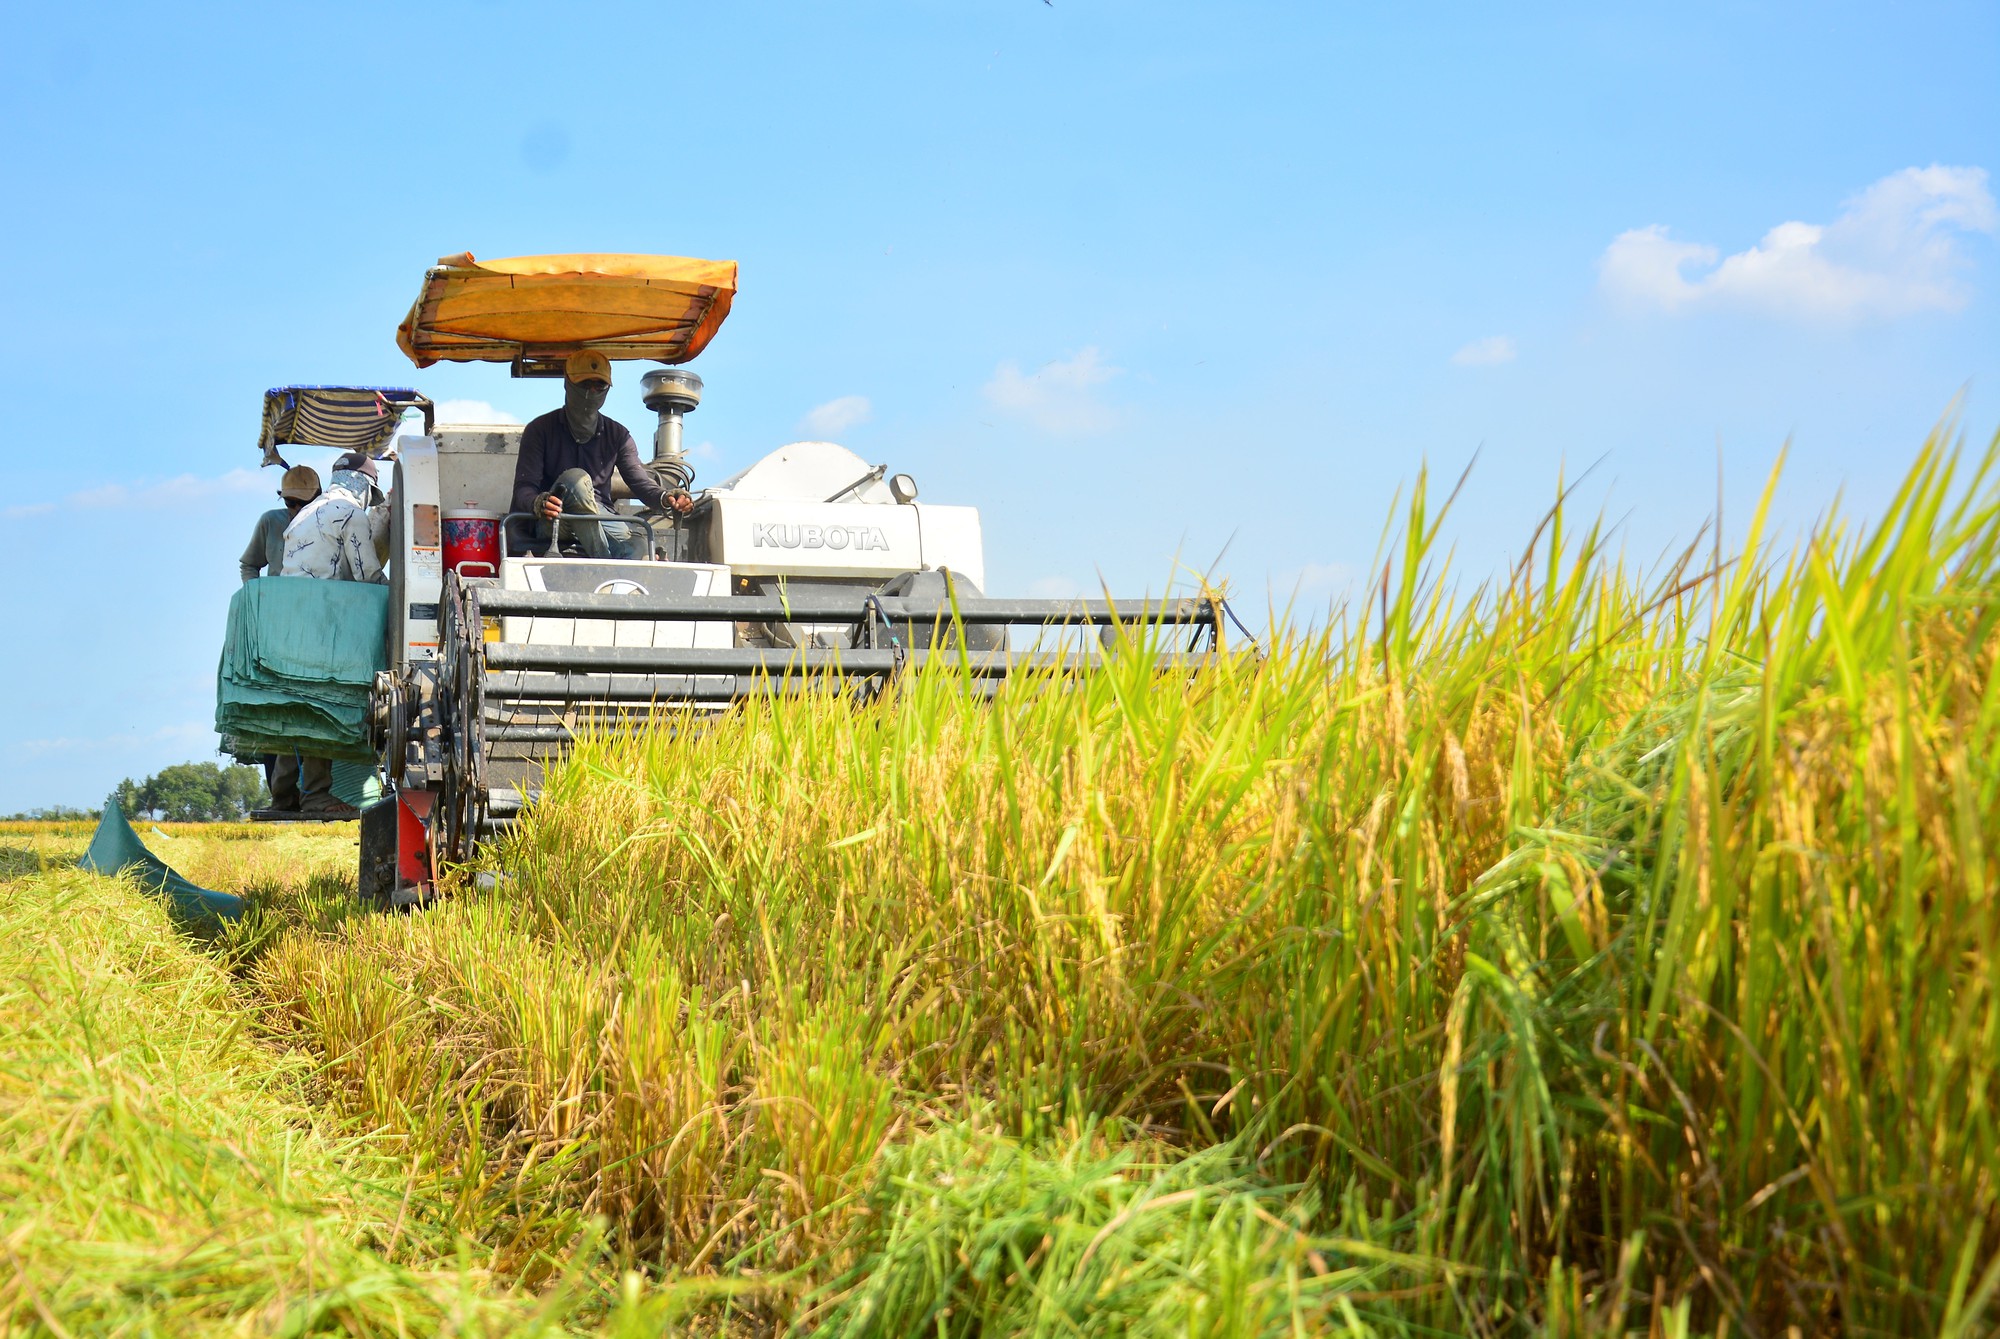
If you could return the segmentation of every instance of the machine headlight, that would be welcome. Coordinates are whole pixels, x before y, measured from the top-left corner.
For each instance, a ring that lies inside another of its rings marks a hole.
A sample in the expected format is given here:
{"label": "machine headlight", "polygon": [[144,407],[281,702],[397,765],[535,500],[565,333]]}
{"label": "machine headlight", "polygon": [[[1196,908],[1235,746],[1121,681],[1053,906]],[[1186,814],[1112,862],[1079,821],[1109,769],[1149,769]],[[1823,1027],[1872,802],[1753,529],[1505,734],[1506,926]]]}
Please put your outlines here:
{"label": "machine headlight", "polygon": [[889,478],[889,485],[892,495],[898,503],[907,504],[913,502],[918,497],[918,487],[913,477],[905,473],[899,473]]}

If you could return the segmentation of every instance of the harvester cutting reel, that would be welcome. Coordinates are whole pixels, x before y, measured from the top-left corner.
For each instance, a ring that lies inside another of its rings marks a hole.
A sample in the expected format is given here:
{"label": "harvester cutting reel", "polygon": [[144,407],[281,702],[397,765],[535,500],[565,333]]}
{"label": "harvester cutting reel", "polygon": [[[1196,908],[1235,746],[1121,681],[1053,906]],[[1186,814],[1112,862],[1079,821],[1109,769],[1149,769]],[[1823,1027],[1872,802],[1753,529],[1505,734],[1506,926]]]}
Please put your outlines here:
{"label": "harvester cutting reel", "polygon": [[[439,659],[377,678],[374,721],[393,802],[371,808],[363,819],[363,896],[391,905],[425,900],[444,866],[469,860],[479,839],[505,826],[540,789],[542,774],[582,732],[664,720],[674,729],[696,728],[737,700],[770,693],[831,691],[871,697],[901,675],[942,659],[986,693],[1023,671],[1089,671],[1118,637],[1137,635],[1162,648],[1185,632],[1185,646],[1155,651],[1162,671],[1188,667],[1219,647],[1226,606],[1218,597],[1170,600],[1015,600],[957,596],[950,573],[915,573],[874,593],[812,587],[783,594],[718,596],[614,595],[504,589],[447,576],[441,606]],[[844,629],[837,646],[741,646],[743,629],[775,625]],[[1028,650],[1012,647],[1010,629],[1033,629]]]}

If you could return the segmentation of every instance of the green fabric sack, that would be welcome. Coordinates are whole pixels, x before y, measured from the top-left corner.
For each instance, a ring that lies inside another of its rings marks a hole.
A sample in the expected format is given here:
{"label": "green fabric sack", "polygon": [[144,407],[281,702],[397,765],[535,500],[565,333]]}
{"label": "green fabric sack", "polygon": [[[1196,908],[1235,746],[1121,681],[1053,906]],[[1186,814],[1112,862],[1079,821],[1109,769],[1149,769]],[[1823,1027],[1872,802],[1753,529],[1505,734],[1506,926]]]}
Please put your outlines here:
{"label": "green fabric sack", "polygon": [[385,585],[291,577],[265,577],[243,584],[232,598],[218,674],[215,726],[233,748],[257,754],[299,750],[310,756],[355,762],[374,762],[366,731],[368,696],[375,674],[385,667],[390,593]]}
{"label": "green fabric sack", "polygon": [[241,744],[254,750],[253,757],[260,758],[265,755],[299,753],[306,757],[325,758],[333,761],[373,765],[377,756],[364,745],[357,745],[334,738],[321,738],[298,734],[266,736],[246,733],[238,729],[232,737]]}
{"label": "green fabric sack", "polygon": [[115,804],[107,803],[96,831],[78,866],[107,876],[134,870],[142,887],[169,900],[185,916],[233,920],[242,915],[246,905],[234,895],[199,888],[151,854]]}
{"label": "green fabric sack", "polygon": [[[259,578],[243,584],[232,599],[229,645],[255,660],[258,670],[273,677],[305,683],[341,684],[366,690],[384,664],[389,612],[389,588],[383,584],[280,576]],[[235,609],[245,605],[244,620],[239,627]]]}
{"label": "green fabric sack", "polygon": [[374,766],[336,759],[331,764],[332,792],[337,799],[358,809],[368,808],[382,797],[382,788]]}

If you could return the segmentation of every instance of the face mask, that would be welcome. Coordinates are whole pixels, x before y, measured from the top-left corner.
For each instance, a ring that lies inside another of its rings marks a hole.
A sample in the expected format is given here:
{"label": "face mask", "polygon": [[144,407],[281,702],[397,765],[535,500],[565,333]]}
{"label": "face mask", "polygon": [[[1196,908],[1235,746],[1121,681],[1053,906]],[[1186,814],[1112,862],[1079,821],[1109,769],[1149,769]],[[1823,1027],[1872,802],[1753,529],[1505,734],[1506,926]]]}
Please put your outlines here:
{"label": "face mask", "polygon": [[608,387],[592,382],[566,383],[564,412],[566,422],[574,435],[587,437],[595,434],[599,421],[601,408],[608,394]]}
{"label": "face mask", "polygon": [[332,474],[329,488],[337,488],[355,500],[369,506],[378,495],[375,484],[359,471],[337,471]]}

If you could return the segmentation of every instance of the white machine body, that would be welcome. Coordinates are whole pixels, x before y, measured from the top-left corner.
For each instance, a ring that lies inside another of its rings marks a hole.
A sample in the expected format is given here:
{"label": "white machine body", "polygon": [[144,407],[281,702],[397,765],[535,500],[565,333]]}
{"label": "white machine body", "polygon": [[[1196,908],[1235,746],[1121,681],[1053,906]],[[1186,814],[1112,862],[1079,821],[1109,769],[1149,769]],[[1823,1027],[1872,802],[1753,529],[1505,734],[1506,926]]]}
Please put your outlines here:
{"label": "white machine body", "polygon": [[[833,442],[798,442],[778,449],[704,494],[708,501],[704,563],[506,555],[495,583],[506,589],[561,591],[611,597],[630,594],[717,596],[770,584],[873,586],[904,573],[948,568],[980,589],[984,585],[983,540],[977,508],[899,500],[884,479],[885,471]],[[522,430],[520,426],[438,425],[432,435],[399,439],[395,493],[398,597],[393,636],[403,665],[428,662],[438,657],[438,608],[443,580],[442,515],[455,509],[478,508],[504,516],[511,508],[514,470]],[[507,643],[580,646],[729,647],[741,633],[728,624],[539,617],[508,617],[486,635]],[[807,625],[774,625],[766,631],[782,644],[806,644],[837,633]]]}
{"label": "white machine body", "polygon": [[[729,569],[716,565],[581,558],[504,557],[499,585],[508,590],[551,591],[615,597],[652,595],[715,596],[730,594]],[[538,616],[509,616],[500,620],[499,641],[537,645],[607,646],[667,648],[728,647],[733,644],[731,624],[568,618]]]}
{"label": "white machine body", "polygon": [[880,467],[872,469],[852,451],[831,442],[807,441],[781,447],[709,492],[716,518],[709,556],[741,575],[762,576],[886,579],[901,573],[947,567],[984,589],[983,545],[977,508],[896,501]]}

